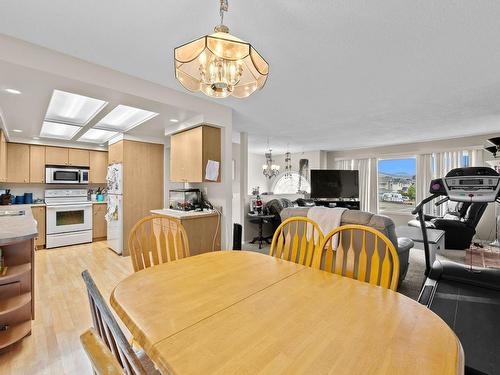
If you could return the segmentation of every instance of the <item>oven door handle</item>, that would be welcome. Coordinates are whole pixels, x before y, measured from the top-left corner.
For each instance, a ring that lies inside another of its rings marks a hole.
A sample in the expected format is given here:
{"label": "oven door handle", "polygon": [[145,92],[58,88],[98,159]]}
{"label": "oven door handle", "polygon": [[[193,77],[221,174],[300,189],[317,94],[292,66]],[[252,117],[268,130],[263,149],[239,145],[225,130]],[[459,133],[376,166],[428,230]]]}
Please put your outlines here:
{"label": "oven door handle", "polygon": [[52,209],[69,208],[67,207],[75,208],[80,207],[84,208],[91,207],[92,205],[92,203],[78,203],[73,204],[55,205],[46,205],[46,208],[48,209]]}

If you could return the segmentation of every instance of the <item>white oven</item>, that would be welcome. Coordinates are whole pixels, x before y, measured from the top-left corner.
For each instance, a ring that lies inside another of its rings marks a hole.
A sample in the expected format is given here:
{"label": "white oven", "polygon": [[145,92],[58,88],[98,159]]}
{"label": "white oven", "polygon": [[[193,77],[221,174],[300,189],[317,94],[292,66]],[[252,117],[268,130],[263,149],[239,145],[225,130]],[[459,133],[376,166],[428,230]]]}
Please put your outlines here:
{"label": "white oven", "polygon": [[74,190],[47,190],[45,193],[46,205],[46,228],[47,232],[46,239],[46,247],[50,248],[88,242],[92,242],[92,203],[87,200],[86,190],[82,189]]}
{"label": "white oven", "polygon": [[82,231],[92,229],[92,203],[82,203],[80,204],[56,205],[47,205],[47,219],[46,223],[47,227],[47,234],[51,234]]}

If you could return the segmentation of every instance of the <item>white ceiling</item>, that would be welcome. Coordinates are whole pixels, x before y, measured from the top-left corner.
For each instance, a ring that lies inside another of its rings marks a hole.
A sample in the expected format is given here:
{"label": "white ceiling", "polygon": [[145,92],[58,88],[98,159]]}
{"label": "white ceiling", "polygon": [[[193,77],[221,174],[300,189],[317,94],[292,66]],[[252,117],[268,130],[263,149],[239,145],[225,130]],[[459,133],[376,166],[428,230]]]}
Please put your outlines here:
{"label": "white ceiling", "polygon": [[[289,143],[294,151],[317,149],[335,150],[491,133],[500,130],[500,1],[413,0],[261,1],[230,0],[230,10],[225,19],[233,34],[252,43],[270,64],[270,76],[265,89],[244,100],[226,99],[222,102],[234,109],[233,125],[236,130],[244,130],[253,135],[251,139],[263,146],[265,137],[271,136],[271,145]],[[4,0],[0,3],[0,32],[183,91],[173,77],[173,47],[209,32],[218,21],[218,0],[152,0],[148,1],[122,0],[52,1]]]}
{"label": "white ceiling", "polygon": [[[42,125],[53,90],[57,89],[107,101],[109,104],[86,125],[79,134],[84,134],[85,130],[91,127],[119,104],[127,105],[159,113],[158,116],[138,126],[127,132],[130,136],[140,137],[163,142],[165,133],[172,125],[169,119],[176,119],[182,121],[195,117],[197,113],[154,101],[112,90],[55,75],[0,61],[0,105],[7,129],[10,141],[33,142],[33,137],[39,136]],[[66,144],[70,143],[74,146],[96,148],[96,144],[79,142],[59,141],[52,139],[42,139],[34,143]],[[1,90],[7,87],[14,87],[23,93],[20,95],[13,95]],[[19,129],[23,133],[17,133],[12,130]]]}

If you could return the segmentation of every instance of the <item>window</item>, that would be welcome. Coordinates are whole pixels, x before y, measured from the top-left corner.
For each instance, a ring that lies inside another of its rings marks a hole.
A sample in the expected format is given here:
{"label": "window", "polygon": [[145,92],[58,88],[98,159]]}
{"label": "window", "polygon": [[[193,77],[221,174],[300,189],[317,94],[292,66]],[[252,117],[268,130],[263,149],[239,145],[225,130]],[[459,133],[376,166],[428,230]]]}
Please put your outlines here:
{"label": "window", "polygon": [[292,172],[288,174],[290,175],[284,174],[278,176],[274,185],[273,190],[273,194],[296,194],[300,191],[310,193],[310,185],[308,181],[302,176],[296,172]]}
{"label": "window", "polygon": [[387,159],[378,161],[378,198],[379,212],[398,213],[409,213],[415,207],[416,191],[416,157],[400,159]]}

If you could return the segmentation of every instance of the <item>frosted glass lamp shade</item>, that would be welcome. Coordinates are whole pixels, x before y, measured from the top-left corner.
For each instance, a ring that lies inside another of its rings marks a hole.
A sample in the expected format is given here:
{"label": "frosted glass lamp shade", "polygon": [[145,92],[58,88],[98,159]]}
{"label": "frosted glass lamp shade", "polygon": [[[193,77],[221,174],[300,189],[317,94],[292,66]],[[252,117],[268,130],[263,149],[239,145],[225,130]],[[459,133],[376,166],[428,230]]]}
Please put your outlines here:
{"label": "frosted glass lamp shade", "polygon": [[232,96],[239,98],[247,97],[257,90],[264,87],[269,73],[269,65],[251,45],[229,34],[223,26],[219,26],[213,34],[205,36],[178,47],[174,49],[176,79],[188,90],[193,92],[200,91],[211,97],[221,98]]}

